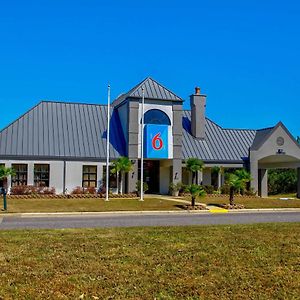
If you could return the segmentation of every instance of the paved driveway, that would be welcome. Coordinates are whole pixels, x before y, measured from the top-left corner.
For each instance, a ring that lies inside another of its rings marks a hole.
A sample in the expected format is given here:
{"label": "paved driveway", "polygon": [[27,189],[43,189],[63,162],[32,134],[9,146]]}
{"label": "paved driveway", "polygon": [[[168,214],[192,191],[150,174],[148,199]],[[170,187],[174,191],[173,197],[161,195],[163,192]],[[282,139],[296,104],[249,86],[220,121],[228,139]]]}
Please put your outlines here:
{"label": "paved driveway", "polygon": [[38,215],[34,216],[30,215],[8,216],[0,217],[0,229],[32,229],[47,228],[51,229],[58,228],[80,228],[113,227],[153,226],[174,226],[197,225],[235,224],[246,224],[272,222],[300,222],[300,212],[243,212],[235,213],[218,214],[204,213],[125,213],[116,213],[73,215],[72,214],[66,215],[44,216]]}

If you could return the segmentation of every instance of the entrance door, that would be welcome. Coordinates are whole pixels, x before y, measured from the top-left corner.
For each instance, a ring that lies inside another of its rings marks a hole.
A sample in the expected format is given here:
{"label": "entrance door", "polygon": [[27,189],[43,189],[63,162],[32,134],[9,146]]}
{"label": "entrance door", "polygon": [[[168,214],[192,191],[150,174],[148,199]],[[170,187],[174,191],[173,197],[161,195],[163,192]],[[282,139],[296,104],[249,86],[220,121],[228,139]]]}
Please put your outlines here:
{"label": "entrance door", "polygon": [[[145,181],[148,185],[148,191],[145,193],[150,194],[158,194],[159,192],[159,177],[160,169],[159,171],[160,164],[158,160],[144,160],[144,183]],[[140,177],[140,160],[139,162],[139,179]]]}

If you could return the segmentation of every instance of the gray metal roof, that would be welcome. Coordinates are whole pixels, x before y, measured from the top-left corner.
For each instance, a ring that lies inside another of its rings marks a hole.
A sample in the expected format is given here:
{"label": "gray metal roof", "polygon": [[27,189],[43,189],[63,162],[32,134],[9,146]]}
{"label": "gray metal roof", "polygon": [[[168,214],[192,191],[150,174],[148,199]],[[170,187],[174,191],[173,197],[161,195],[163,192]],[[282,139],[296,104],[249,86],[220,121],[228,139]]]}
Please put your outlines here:
{"label": "gray metal roof", "polygon": [[[47,158],[56,159],[62,158],[86,160],[87,159],[102,159],[106,157],[106,142],[107,106],[72,103],[48,102],[41,102],[14,122],[5,128],[0,133],[0,157],[10,157]],[[111,122],[111,140],[110,154],[113,159],[125,154],[125,142],[117,113],[113,112]]]}
{"label": "gray metal roof", "polygon": [[258,130],[257,131],[252,145],[251,146],[251,150],[257,150],[261,145],[267,138],[272,132],[274,128],[275,127],[269,127],[271,128],[266,128]]}
{"label": "gray metal roof", "polygon": [[149,77],[145,78],[142,82],[138,84],[129,91],[127,93],[123,94],[116,99],[113,103],[114,106],[118,105],[128,98],[141,98],[142,96],[142,88],[144,88],[144,95],[146,99],[155,99],[159,100],[176,101],[183,101],[181,98],[159,83],[153,79]]}
{"label": "gray metal roof", "polygon": [[[54,159],[87,160],[103,160],[106,156],[106,132],[107,106],[75,103],[47,102],[41,102],[14,122],[0,132],[0,158]],[[222,128],[210,120],[206,118],[206,135],[204,140],[195,139],[191,134],[190,127],[191,111],[183,111],[183,140],[182,144],[183,158],[196,157],[200,158],[206,162],[214,161],[225,162],[241,162],[248,158],[248,151],[260,131],[253,130],[227,129]],[[111,140],[110,155],[112,159],[126,155],[126,145],[117,110],[113,110],[111,117]]]}
{"label": "gray metal roof", "polygon": [[206,118],[205,131],[205,139],[196,139],[191,134],[191,111],[183,111],[183,141],[182,145],[183,153],[183,158],[186,159],[192,157],[200,158],[204,161],[209,162],[209,161],[232,162],[242,162],[249,157],[249,149],[253,142],[257,130],[239,129],[224,129],[210,120]]}

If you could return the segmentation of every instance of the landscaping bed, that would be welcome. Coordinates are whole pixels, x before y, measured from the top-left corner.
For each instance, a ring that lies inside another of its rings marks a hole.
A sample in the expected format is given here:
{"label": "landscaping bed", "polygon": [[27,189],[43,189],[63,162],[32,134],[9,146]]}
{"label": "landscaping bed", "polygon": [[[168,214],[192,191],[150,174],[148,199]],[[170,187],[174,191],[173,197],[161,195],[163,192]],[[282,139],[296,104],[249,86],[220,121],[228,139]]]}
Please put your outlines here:
{"label": "landscaping bed", "polygon": [[[286,200],[282,200],[271,198],[250,197],[242,196],[238,196],[234,198],[234,200],[235,204],[242,205],[247,209],[270,208],[300,208],[300,200],[298,199]],[[207,204],[219,206],[223,207],[229,204],[229,196],[227,196],[227,199],[223,197],[206,197],[198,201]]]}

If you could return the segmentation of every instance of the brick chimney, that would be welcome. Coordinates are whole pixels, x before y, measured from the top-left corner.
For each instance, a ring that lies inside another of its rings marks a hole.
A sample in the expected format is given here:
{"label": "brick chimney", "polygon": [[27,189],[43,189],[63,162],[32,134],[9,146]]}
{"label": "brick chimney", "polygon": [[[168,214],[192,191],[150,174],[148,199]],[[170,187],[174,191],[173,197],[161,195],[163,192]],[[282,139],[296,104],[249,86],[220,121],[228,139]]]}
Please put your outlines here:
{"label": "brick chimney", "polygon": [[197,86],[195,89],[195,94],[194,94],[190,96],[191,114],[191,131],[192,135],[196,138],[201,139],[205,138],[205,119],[206,99],[206,95],[201,95],[199,86],[198,88]]}

